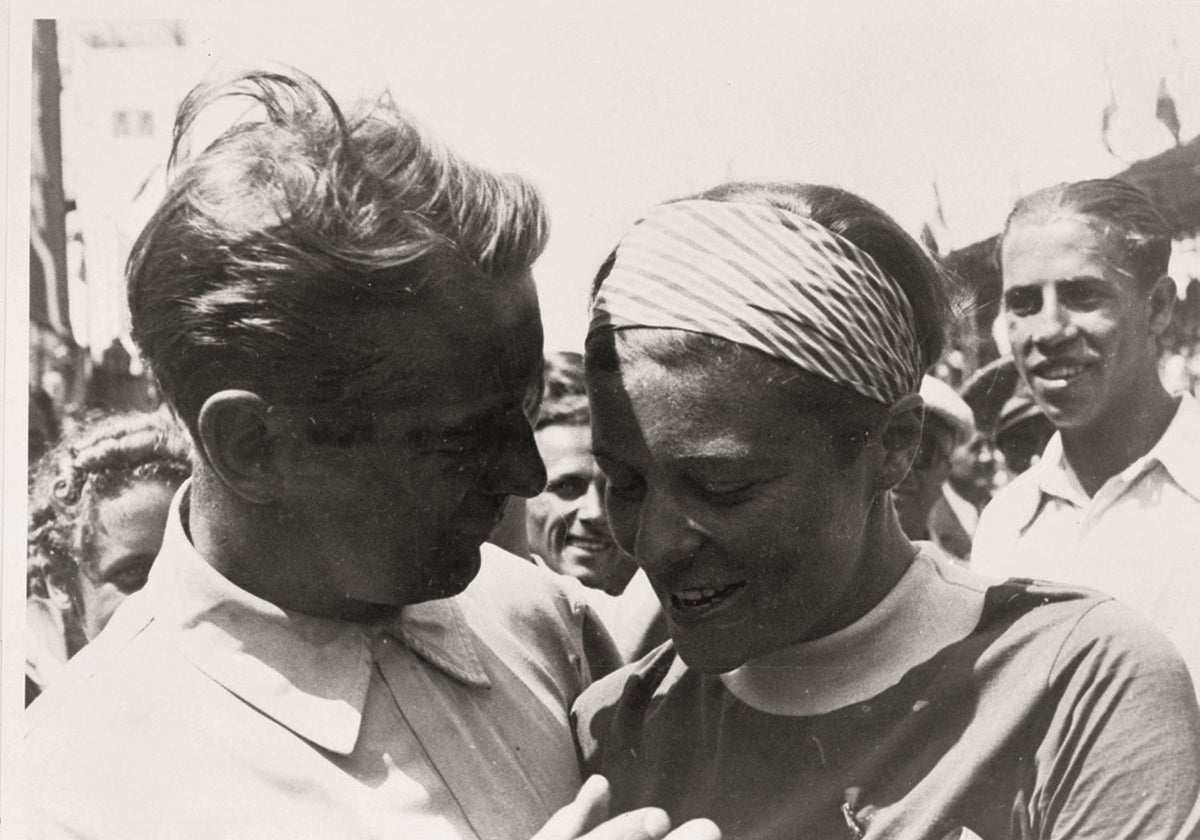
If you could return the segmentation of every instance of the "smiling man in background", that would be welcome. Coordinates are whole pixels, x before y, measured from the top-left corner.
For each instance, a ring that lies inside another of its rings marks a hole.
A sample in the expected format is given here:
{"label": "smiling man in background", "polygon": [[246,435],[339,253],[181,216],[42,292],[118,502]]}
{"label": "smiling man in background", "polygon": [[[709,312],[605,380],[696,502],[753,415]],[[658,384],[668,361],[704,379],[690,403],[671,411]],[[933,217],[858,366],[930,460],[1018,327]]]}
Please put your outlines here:
{"label": "smiling man in background", "polygon": [[585,585],[615,596],[623,592],[637,570],[635,560],[617,547],[611,535],[603,504],[605,480],[592,455],[590,413],[583,377],[583,359],[579,353],[561,352],[548,355],[545,364],[545,389],[534,436],[547,469],[546,491],[527,502],[527,528],[530,550],[551,570],[577,578]]}
{"label": "smiling man in background", "polygon": [[576,578],[589,588],[588,600],[613,639],[623,660],[632,662],[667,639],[665,617],[645,573],[639,573],[635,560],[617,546],[612,536],[604,504],[606,480],[592,453],[591,413],[584,380],[582,355],[574,352],[559,352],[546,355],[544,394],[536,424],[535,439],[549,475],[545,491],[527,502],[527,539],[534,558],[553,571]]}
{"label": "smiling man in background", "polygon": [[1195,678],[1200,672],[1200,612],[1195,609],[1195,594],[1200,591],[1200,407],[1190,395],[1169,395],[1158,378],[1156,341],[1169,322],[1176,293],[1167,271],[1171,248],[1171,229],[1145,194],[1114,179],[1051,186],[1021,200],[1010,215],[1001,243],[1005,317],[1015,364],[1041,410],[1057,429],[1039,462],[1002,490],[984,512],[975,540],[971,566],[982,572],[1057,580],[1090,586],[1117,597],[1158,623],[1185,656]]}

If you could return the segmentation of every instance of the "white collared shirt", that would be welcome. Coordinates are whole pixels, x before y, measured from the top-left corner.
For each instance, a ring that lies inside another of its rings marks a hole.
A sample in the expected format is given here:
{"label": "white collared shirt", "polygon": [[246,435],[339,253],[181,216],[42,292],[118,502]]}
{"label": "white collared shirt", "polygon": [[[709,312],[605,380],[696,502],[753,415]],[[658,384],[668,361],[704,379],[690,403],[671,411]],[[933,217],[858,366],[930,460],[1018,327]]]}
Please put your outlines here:
{"label": "white collared shirt", "polygon": [[1087,586],[1114,596],[1155,622],[1174,643],[1188,663],[1195,681],[1200,681],[1200,482],[1200,403],[1185,393],[1173,419],[1157,444],[1145,455],[1105,482],[1090,499],[1066,464],[1060,434],[1050,439],[1042,459],[1001,491],[983,512],[973,545],[971,568],[984,574],[1052,580]]}
{"label": "white collared shirt", "polygon": [[582,640],[586,612],[577,583],[562,580],[492,546],[484,546],[482,572],[462,596],[408,607],[389,625],[374,627],[289,613],[235,586],[199,557],[186,536],[178,511],[186,486],[173,504],[162,549],[145,588],[127,600],[103,633],[68,665],[60,681],[29,710],[25,750],[27,836],[164,840],[179,838],[289,838],[528,838],[576,792],[580,781],[566,714],[588,679]]}

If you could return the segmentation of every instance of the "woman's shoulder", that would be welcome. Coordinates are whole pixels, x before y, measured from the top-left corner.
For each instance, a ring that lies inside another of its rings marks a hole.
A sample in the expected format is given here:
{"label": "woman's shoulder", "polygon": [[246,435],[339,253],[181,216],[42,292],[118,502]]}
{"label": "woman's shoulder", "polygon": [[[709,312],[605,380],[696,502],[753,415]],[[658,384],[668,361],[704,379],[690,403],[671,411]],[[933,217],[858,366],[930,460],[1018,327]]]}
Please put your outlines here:
{"label": "woman's shoulder", "polygon": [[1069,626],[1102,603],[1113,603],[1112,597],[1088,588],[1038,579],[1014,577],[1002,580],[993,579],[986,591],[983,613],[980,623],[981,629],[1024,623],[1043,626]]}
{"label": "woman's shoulder", "polygon": [[1187,670],[1182,658],[1161,631],[1136,611],[1105,594],[1085,588],[1029,579],[1012,578],[989,588],[978,633],[994,637],[993,657],[1011,664],[1034,657],[1039,660],[1048,681],[1084,666],[1098,676],[1116,671],[1128,675],[1145,672],[1172,672],[1187,677]]}
{"label": "woman's shoulder", "polygon": [[691,672],[676,653],[672,642],[668,640],[638,660],[619,669],[592,684],[586,689],[575,703],[572,714],[578,742],[586,758],[596,747],[597,740],[615,729],[628,730],[640,730],[642,722],[650,715],[656,702],[678,688]]}

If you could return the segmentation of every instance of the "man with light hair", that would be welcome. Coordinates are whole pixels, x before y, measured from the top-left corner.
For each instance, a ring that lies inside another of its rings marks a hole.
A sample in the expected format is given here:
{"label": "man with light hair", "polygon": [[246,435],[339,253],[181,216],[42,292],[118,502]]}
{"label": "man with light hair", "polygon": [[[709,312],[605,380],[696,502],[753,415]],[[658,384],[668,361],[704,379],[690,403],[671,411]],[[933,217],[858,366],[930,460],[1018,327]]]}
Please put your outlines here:
{"label": "man with light hair", "polygon": [[[542,333],[530,267],[546,240],[546,220],[538,195],[523,179],[487,173],[427,140],[387,99],[346,115],[316,82],[300,73],[251,72],[192,90],[179,109],[174,148],[206,106],[229,97],[247,97],[265,110],[264,119],[234,125],[181,170],[133,250],[127,275],[134,338],[197,447],[193,478],[175,497],[162,545],[148,580],[30,711],[25,744],[28,836],[42,838],[513,838],[614,840],[665,836],[666,814],[649,808],[604,822],[608,792],[602,779],[581,784],[568,723],[569,705],[591,678],[585,653],[589,619],[579,586],[483,543],[511,496],[535,496],[546,481],[524,405],[539,383]],[[712,824],[697,824],[676,836],[714,837]]]}

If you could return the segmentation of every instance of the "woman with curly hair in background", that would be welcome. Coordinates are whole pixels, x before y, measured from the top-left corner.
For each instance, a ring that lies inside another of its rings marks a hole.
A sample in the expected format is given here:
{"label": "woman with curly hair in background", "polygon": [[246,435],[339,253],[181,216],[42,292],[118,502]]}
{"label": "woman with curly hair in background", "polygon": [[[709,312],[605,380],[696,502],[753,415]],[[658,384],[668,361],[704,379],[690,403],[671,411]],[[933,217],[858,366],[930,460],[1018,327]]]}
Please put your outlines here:
{"label": "woman with curly hair in background", "polygon": [[187,437],[168,414],[162,413],[94,414],[84,417],[36,465],[31,476],[28,543],[29,583],[26,702],[47,688],[58,668],[101,631],[124,599],[141,588],[161,544],[169,503],[176,489],[191,473],[191,452]]}

